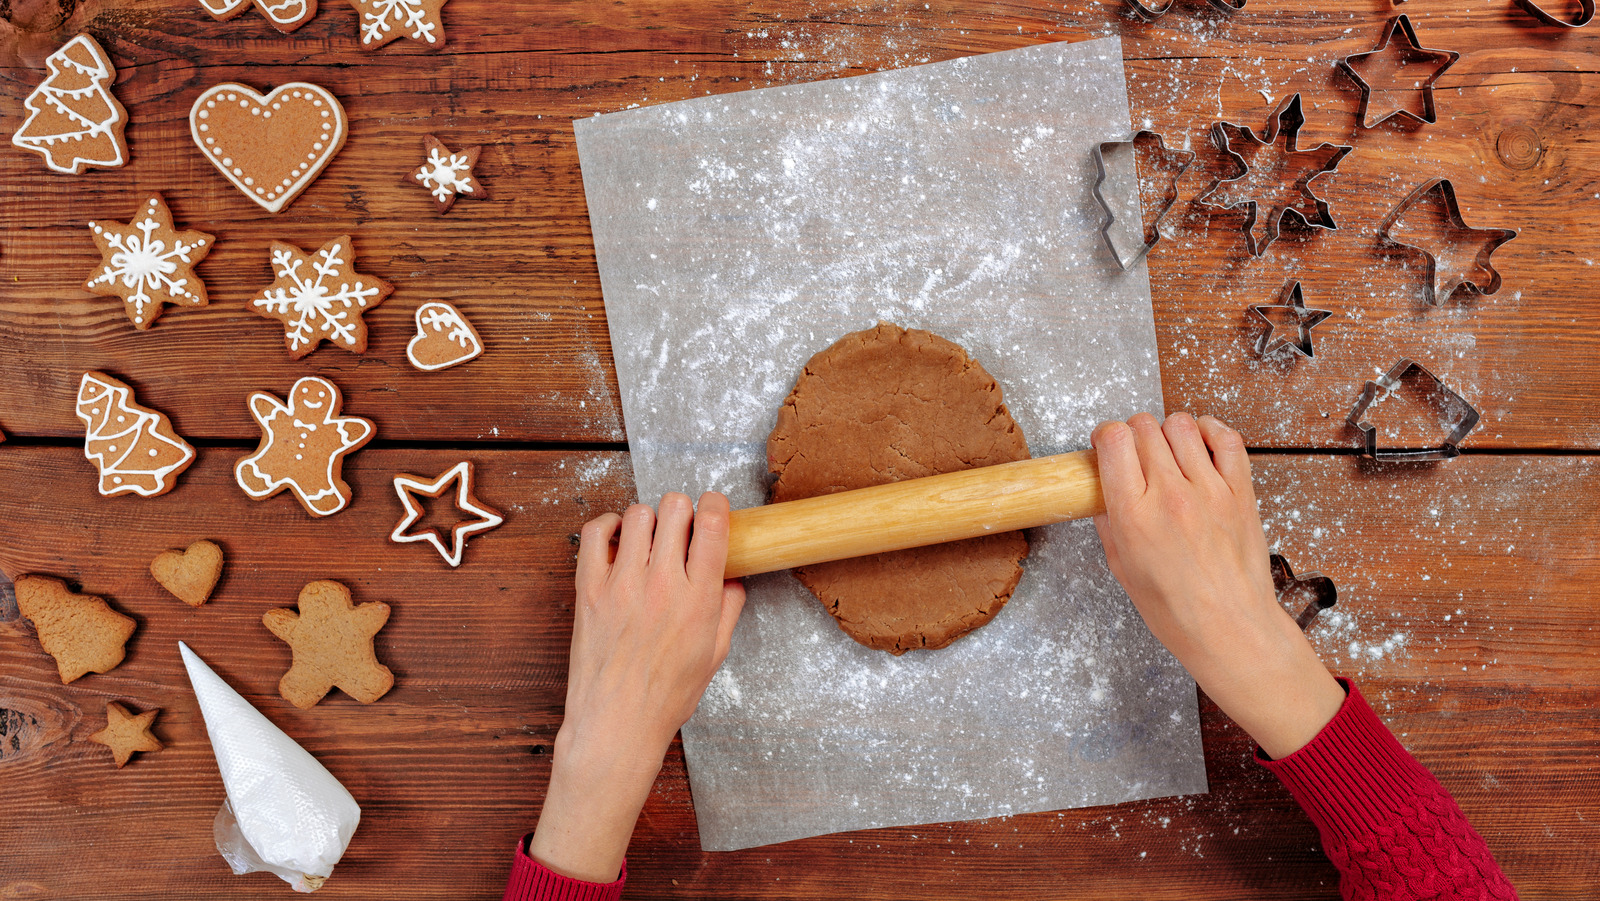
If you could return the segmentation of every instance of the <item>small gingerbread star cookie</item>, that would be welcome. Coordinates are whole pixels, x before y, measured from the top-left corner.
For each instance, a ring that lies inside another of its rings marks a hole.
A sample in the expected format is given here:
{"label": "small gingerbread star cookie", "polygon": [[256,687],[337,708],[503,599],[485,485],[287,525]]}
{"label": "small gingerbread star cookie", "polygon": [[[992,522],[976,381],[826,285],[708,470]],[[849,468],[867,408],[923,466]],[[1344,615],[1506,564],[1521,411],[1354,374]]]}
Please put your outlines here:
{"label": "small gingerbread star cookie", "polygon": [[164,745],[149,731],[160,710],[155,709],[136,715],[131,714],[124,706],[116,702],[107,702],[107,711],[108,726],[90,736],[90,740],[110,748],[119,769],[126,765],[134,753],[161,751]]}
{"label": "small gingerbread star cookie", "polygon": [[343,399],[336,385],[317,377],[305,377],[296,382],[286,403],[269,393],[258,392],[249,397],[251,411],[264,433],[256,453],[240,460],[235,469],[236,481],[249,496],[260,501],[291,488],[306,511],[315,516],[328,516],[341,510],[351,501],[351,488],[341,477],[342,459],[367,443],[376,434],[373,422],[359,417],[339,416]]}
{"label": "small gingerbread star cookie", "polygon": [[440,214],[448,212],[458,198],[487,199],[487,194],[483,186],[473,173],[481,153],[481,146],[470,147],[459,153],[453,153],[433,135],[426,135],[424,148],[427,154],[425,162],[408,176],[408,181],[428,189]]}
{"label": "small gingerbread star cookie", "polygon": [[263,617],[263,624],[276,636],[291,646],[293,654],[291,666],[280,681],[280,695],[302,710],[317,704],[335,686],[365,705],[377,701],[394,685],[393,673],[377,661],[373,645],[376,634],[386,624],[391,608],[380,601],[354,605],[349,589],[340,582],[325,580],[307,584],[298,595],[298,612],[286,608],[270,610]]}
{"label": "small gingerbread star cookie", "polygon": [[445,40],[442,18],[442,8],[449,0],[349,0],[351,6],[358,12],[360,19],[360,37],[362,49],[374,50],[402,37],[424,44],[431,48],[443,47]]}
{"label": "small gingerbread star cookie", "polygon": [[147,201],[140,213],[127,224],[94,222],[88,223],[103,259],[101,267],[85,282],[85,288],[96,295],[121,297],[134,327],[147,330],[162,313],[164,304],[205,306],[208,302],[205,286],[192,270],[212,249],[213,236],[196,230],[180,231],[174,227],[172,213],[158,193]]}
{"label": "small gingerbread star cookie", "polygon": [[270,256],[276,281],[250,302],[251,308],[263,317],[280,320],[285,324],[285,343],[293,359],[304,358],[325,339],[358,355],[366,350],[368,336],[362,314],[382,303],[395,290],[389,282],[355,272],[353,245],[348,235],[331,240],[312,256],[287,243],[274,242]]}

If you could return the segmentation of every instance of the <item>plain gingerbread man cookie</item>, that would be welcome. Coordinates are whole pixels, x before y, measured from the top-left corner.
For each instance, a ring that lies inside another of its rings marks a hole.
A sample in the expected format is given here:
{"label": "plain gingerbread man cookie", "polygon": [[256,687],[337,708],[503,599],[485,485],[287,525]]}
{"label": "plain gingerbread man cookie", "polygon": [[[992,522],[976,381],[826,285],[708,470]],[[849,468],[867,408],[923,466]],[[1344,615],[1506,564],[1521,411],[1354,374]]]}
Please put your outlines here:
{"label": "plain gingerbread man cookie", "polygon": [[291,646],[293,654],[291,667],[280,681],[280,695],[303,710],[316,704],[335,686],[365,705],[373,703],[389,691],[394,681],[392,672],[377,661],[372,643],[377,633],[386,624],[391,608],[380,601],[354,605],[349,590],[340,582],[325,580],[307,584],[298,597],[298,613],[287,608],[270,610],[263,617],[263,624],[276,636]]}
{"label": "plain gingerbread man cookie", "polygon": [[290,488],[307,512],[315,516],[328,516],[341,510],[351,501],[351,487],[340,478],[343,458],[366,444],[376,434],[373,422],[359,417],[339,416],[342,400],[338,387],[319,377],[305,377],[294,384],[287,404],[267,392],[257,392],[250,397],[251,411],[264,432],[257,452],[240,460],[235,469],[237,483],[251,497],[260,501]]}

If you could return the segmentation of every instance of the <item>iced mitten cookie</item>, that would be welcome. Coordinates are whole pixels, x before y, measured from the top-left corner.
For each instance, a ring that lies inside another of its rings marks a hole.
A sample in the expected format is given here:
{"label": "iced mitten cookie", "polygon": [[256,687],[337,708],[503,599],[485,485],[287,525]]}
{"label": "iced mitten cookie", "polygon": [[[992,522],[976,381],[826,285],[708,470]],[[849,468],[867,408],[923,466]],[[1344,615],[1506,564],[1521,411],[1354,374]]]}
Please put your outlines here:
{"label": "iced mitten cookie", "polygon": [[136,629],[135,621],[114,610],[100,597],[76,594],[59,578],[31,574],[19,577],[14,584],[19,613],[33,623],[43,649],[55,659],[62,683],[70,683],[90,672],[105,673],[119,665],[125,657],[125,645]]}
{"label": "iced mitten cookie", "polygon": [[448,212],[458,198],[487,199],[487,192],[473,173],[482,151],[481,146],[470,147],[458,153],[452,152],[433,135],[426,135],[424,147],[427,156],[422,165],[410,173],[407,180],[428,190],[440,214]]}
{"label": "iced mitten cookie", "polygon": [[416,333],[407,346],[407,359],[419,370],[431,372],[448,368],[473,360],[483,353],[483,344],[476,331],[460,312],[450,304],[435,300],[422,304],[415,313]]}
{"label": "iced mitten cookie", "polygon": [[314,17],[318,9],[318,0],[199,0],[202,8],[219,21],[225,21],[236,17],[254,5],[267,20],[281,32],[291,33]]}
{"label": "iced mitten cookie", "polygon": [[96,295],[121,297],[130,320],[140,330],[148,329],[162,313],[164,304],[205,306],[208,302],[205,286],[192,270],[212,249],[213,236],[199,231],[177,229],[164,199],[159,194],[152,196],[128,224],[93,222],[88,224],[103,259],[100,267],[85,283],[85,288]]}
{"label": "iced mitten cookie", "polygon": [[116,168],[127,163],[128,154],[123,132],[127,122],[127,111],[109,91],[117,73],[107,54],[91,36],[82,33],[47,58],[50,75],[23,103],[30,115],[13,136],[13,145],[41,155],[50,169],[65,174],[79,174],[87,167]]}
{"label": "iced mitten cookie", "polygon": [[175,431],[165,415],[136,403],[130,386],[100,372],[89,372],[82,377],[77,403],[77,416],[87,425],[85,456],[97,466],[100,475],[99,490],[102,495],[111,496],[131,493],[146,497],[161,495],[175,487],[177,478],[195,459],[195,451]]}
{"label": "iced mitten cookie", "polygon": [[276,281],[250,301],[251,308],[263,317],[279,320],[285,325],[285,344],[293,358],[300,359],[313,351],[324,339],[357,354],[365,352],[368,336],[362,314],[382,303],[395,290],[389,282],[356,272],[351,237],[341,235],[311,255],[283,242],[273,242],[271,259]]}
{"label": "iced mitten cookie", "polygon": [[154,721],[160,711],[155,709],[136,715],[117,702],[107,702],[107,727],[90,736],[90,741],[106,746],[112,752],[116,765],[119,769],[126,765],[134,753],[160,751],[164,746],[150,731]]}
{"label": "iced mitten cookie", "polygon": [[441,10],[448,0],[348,0],[359,16],[361,48],[370,50],[379,48],[399,38],[407,38],[432,48],[443,47],[445,40]]}
{"label": "iced mitten cookie", "polygon": [[298,597],[298,610],[274,609],[263,615],[263,623],[273,634],[291,646],[293,654],[291,667],[280,681],[280,695],[301,709],[313,707],[335,686],[365,705],[377,701],[394,685],[393,673],[376,660],[373,642],[378,631],[385,625],[391,611],[388,605],[377,601],[354,605],[349,590],[339,582],[323,580],[307,584]]}
{"label": "iced mitten cookie", "polygon": [[206,158],[238,189],[269,212],[279,213],[313,182],[343,146],[348,133],[348,121],[341,104],[331,93],[316,85],[301,82],[282,85],[265,96],[244,85],[224,82],[200,94],[190,112],[191,136]]}
{"label": "iced mitten cookie", "polygon": [[294,384],[287,403],[267,392],[258,392],[249,397],[251,411],[264,433],[256,453],[240,460],[235,469],[237,483],[252,499],[267,499],[289,488],[307,511],[314,516],[327,516],[342,510],[351,500],[351,488],[340,478],[343,458],[366,444],[376,434],[373,422],[359,417],[339,416],[343,398],[335,385],[318,377],[304,377]]}

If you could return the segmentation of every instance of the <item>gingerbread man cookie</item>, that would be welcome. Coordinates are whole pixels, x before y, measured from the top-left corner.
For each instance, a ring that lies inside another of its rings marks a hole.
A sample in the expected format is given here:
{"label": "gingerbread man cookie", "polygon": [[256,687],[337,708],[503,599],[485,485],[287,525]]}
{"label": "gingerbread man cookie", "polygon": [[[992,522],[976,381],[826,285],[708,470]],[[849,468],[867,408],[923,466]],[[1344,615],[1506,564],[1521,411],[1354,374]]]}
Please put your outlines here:
{"label": "gingerbread man cookie", "polygon": [[30,115],[12,138],[14,146],[40,154],[50,169],[65,174],[78,174],[88,167],[113,168],[123,166],[129,158],[123,131],[127,123],[127,111],[109,91],[117,72],[108,55],[89,34],[78,35],[46,59],[51,75],[23,102]]}
{"label": "gingerbread man cookie", "polygon": [[148,329],[162,313],[164,304],[205,306],[208,302],[205,284],[193,273],[193,267],[205,258],[212,248],[213,236],[199,231],[180,231],[174,226],[172,214],[159,193],[150,198],[129,224],[90,222],[89,226],[103,258],[101,267],[85,282],[85,288],[96,295],[121,297],[129,318],[138,330]]}
{"label": "gingerbread man cookie", "polygon": [[325,244],[316,254],[309,256],[292,245],[274,241],[271,255],[276,281],[250,301],[252,309],[264,317],[281,320],[285,325],[285,343],[292,357],[298,360],[313,351],[324,339],[359,355],[367,349],[367,330],[361,314],[381,304],[395,289],[388,281],[355,272],[352,242],[347,234]]}
{"label": "gingerbread man cookie", "polygon": [[136,629],[135,621],[111,608],[103,598],[73,593],[60,578],[30,574],[19,577],[14,584],[19,613],[33,623],[43,649],[55,659],[62,683],[70,683],[90,672],[105,673],[119,665],[125,657],[125,645]]}
{"label": "gingerbread man cookie", "polygon": [[199,0],[203,9],[219,21],[226,21],[235,18],[249,8],[252,3],[273,26],[283,33],[291,33],[314,17],[318,9],[318,0]]}
{"label": "gingerbread man cookie", "polygon": [[301,709],[311,708],[335,686],[365,705],[377,701],[394,685],[393,673],[376,660],[373,642],[378,631],[387,623],[391,608],[380,601],[354,605],[349,590],[339,582],[326,580],[310,583],[298,594],[298,612],[286,608],[270,610],[263,617],[263,624],[276,636],[291,646],[293,654],[291,666],[280,681],[280,695]]}
{"label": "gingerbread man cookie", "polygon": [[131,493],[146,497],[160,496],[175,487],[177,478],[194,460],[196,451],[175,432],[166,415],[136,403],[131,387],[101,372],[89,372],[82,377],[77,402],[77,415],[87,425],[85,455],[97,466],[100,475],[99,492],[106,497]]}
{"label": "gingerbread man cookie", "polygon": [[433,135],[426,135],[424,148],[428,156],[422,165],[410,173],[407,180],[428,190],[440,214],[448,212],[458,198],[488,199],[486,190],[473,173],[482,151],[482,146],[470,147],[459,153],[453,153]]}
{"label": "gingerbread man cookie", "polygon": [[107,727],[90,736],[90,741],[101,744],[109,748],[119,769],[126,765],[134,753],[160,751],[164,746],[150,731],[160,709],[153,709],[135,716],[123,705],[113,701],[107,703]]}
{"label": "gingerbread man cookie", "polygon": [[294,383],[287,404],[268,392],[257,392],[249,398],[251,411],[264,433],[256,453],[240,460],[235,469],[237,483],[251,497],[260,501],[290,488],[307,512],[315,516],[327,516],[342,510],[351,501],[351,487],[340,478],[343,458],[366,444],[376,434],[373,422],[359,417],[339,416],[343,399],[337,386],[319,377],[305,377]]}
{"label": "gingerbread man cookie", "polygon": [[377,49],[401,37],[425,44],[431,48],[443,47],[445,40],[442,19],[442,8],[449,0],[348,0],[359,14],[361,47],[368,50]]}
{"label": "gingerbread man cookie", "polygon": [[318,85],[299,82],[284,85],[264,96],[243,84],[223,83],[204,91],[192,106],[190,116],[191,136],[206,158],[239,190],[269,212],[277,213],[287,206],[316,179],[343,146],[348,134],[348,121],[340,101]]}

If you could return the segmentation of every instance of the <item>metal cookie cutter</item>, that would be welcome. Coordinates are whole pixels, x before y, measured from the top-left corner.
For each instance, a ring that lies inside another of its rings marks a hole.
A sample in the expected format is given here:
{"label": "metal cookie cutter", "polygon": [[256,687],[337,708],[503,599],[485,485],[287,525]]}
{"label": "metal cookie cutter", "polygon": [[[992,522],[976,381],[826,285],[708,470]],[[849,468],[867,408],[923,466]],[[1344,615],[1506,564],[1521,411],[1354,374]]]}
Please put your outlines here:
{"label": "metal cookie cutter", "polygon": [[[1431,305],[1436,305],[1448,298],[1459,288],[1464,286],[1483,295],[1494,295],[1502,284],[1501,274],[1492,266],[1491,256],[1498,247],[1516,237],[1518,230],[1493,228],[1479,229],[1468,227],[1463,219],[1452,183],[1447,179],[1435,178],[1418,187],[1395,208],[1379,227],[1378,236],[1384,242],[1417,251],[1426,256],[1428,283],[1424,299]],[[1440,203],[1451,226],[1459,231],[1479,233],[1483,242],[1474,259],[1475,266],[1489,273],[1490,281],[1480,286],[1467,271],[1450,271],[1439,274],[1437,256],[1425,248],[1393,237],[1393,231],[1400,217],[1430,193],[1438,193]]]}
{"label": "metal cookie cutter", "polygon": [[[1291,215],[1309,228],[1334,230],[1338,227],[1331,215],[1328,203],[1310,191],[1310,183],[1320,176],[1336,172],[1340,160],[1354,148],[1325,142],[1304,151],[1297,147],[1298,133],[1305,121],[1300,93],[1295,93],[1284,101],[1270,118],[1265,134],[1258,136],[1251,127],[1219,122],[1213,124],[1212,141],[1240,169],[1237,175],[1221,179],[1195,201],[1215,208],[1232,209],[1242,206],[1249,207],[1244,230],[1250,255],[1259,257],[1277,239],[1283,219]],[[1264,240],[1257,241],[1255,226],[1261,214],[1261,203],[1254,197],[1230,200],[1225,196],[1222,203],[1211,202],[1207,199],[1248,177],[1252,169],[1242,155],[1230,145],[1229,128],[1236,130],[1244,142],[1254,145],[1252,156],[1261,149],[1274,146],[1281,135],[1284,139],[1284,155],[1332,153],[1311,173],[1298,177],[1296,186],[1304,199],[1314,202],[1317,217],[1314,222],[1303,210],[1290,205],[1276,206],[1267,212],[1267,230]]]}
{"label": "metal cookie cutter", "polygon": [[[1127,141],[1102,142],[1092,149],[1098,173],[1092,192],[1108,216],[1101,230],[1122,270],[1130,269],[1160,240],[1159,223],[1177,199],[1177,181],[1195,158],[1192,152],[1167,149],[1161,135],[1142,129]],[[1159,205],[1147,215],[1141,215],[1137,146],[1143,140],[1147,145],[1152,139],[1159,170],[1171,175],[1164,178],[1164,191]],[[1112,161],[1115,174],[1108,173],[1107,159]],[[1132,178],[1131,185],[1126,178],[1130,173]],[[1108,198],[1105,187],[1111,187]]]}
{"label": "metal cookie cutter", "polygon": [[[1478,425],[1480,413],[1427,369],[1411,359],[1402,358],[1376,381],[1367,381],[1359,398],[1347,417],[1347,423],[1361,433],[1363,440],[1362,454],[1373,459],[1390,462],[1418,462],[1452,459],[1460,454],[1459,443]],[[1380,400],[1399,390],[1405,379],[1414,372],[1430,383],[1429,398],[1437,408],[1439,424],[1451,429],[1440,444],[1434,447],[1385,449],[1378,448],[1377,428],[1363,421],[1370,409]]]}
{"label": "metal cookie cutter", "polygon": [[1281,603],[1292,589],[1302,586],[1311,593],[1312,599],[1296,617],[1296,624],[1304,631],[1318,613],[1335,605],[1337,598],[1337,588],[1331,579],[1317,571],[1296,578],[1286,558],[1281,555],[1272,553],[1270,560],[1271,569],[1276,595]]}
{"label": "metal cookie cutter", "polygon": [[[1461,55],[1456,52],[1422,47],[1408,15],[1402,14],[1391,19],[1382,42],[1373,51],[1347,56],[1340,61],[1339,67],[1360,89],[1362,98],[1359,114],[1363,128],[1371,128],[1396,116],[1403,116],[1420,123],[1431,124],[1437,121],[1434,99],[1433,84]],[[1382,53],[1389,48],[1398,33],[1404,38],[1404,44],[1399,51],[1405,55],[1442,61],[1426,79],[1415,85],[1415,90],[1421,91],[1425,113],[1420,116],[1408,109],[1396,109],[1379,119],[1369,122],[1368,118],[1372,89],[1368,81],[1359,75],[1356,68],[1365,59]]]}
{"label": "metal cookie cutter", "polygon": [[[1283,293],[1283,302],[1279,304],[1253,304],[1248,311],[1267,325],[1267,330],[1257,339],[1256,350],[1258,356],[1265,357],[1282,347],[1288,346],[1307,358],[1314,358],[1311,329],[1333,314],[1330,310],[1306,309],[1300,280],[1290,280],[1285,286]],[[1279,334],[1277,326],[1267,314],[1267,310],[1288,310],[1296,319],[1297,336],[1293,339]]]}
{"label": "metal cookie cutter", "polygon": [[[1146,22],[1153,22],[1172,9],[1177,0],[1159,0],[1159,2],[1144,2],[1144,0],[1128,0],[1130,7],[1135,15]],[[1211,6],[1226,14],[1231,14],[1244,8],[1248,0],[1208,0]]]}
{"label": "metal cookie cutter", "polygon": [[1573,28],[1585,26],[1595,18],[1596,6],[1595,0],[1578,0],[1580,10],[1577,16],[1570,21],[1556,17],[1547,12],[1534,0],[1518,0],[1519,4],[1530,14],[1539,20],[1550,25]]}

